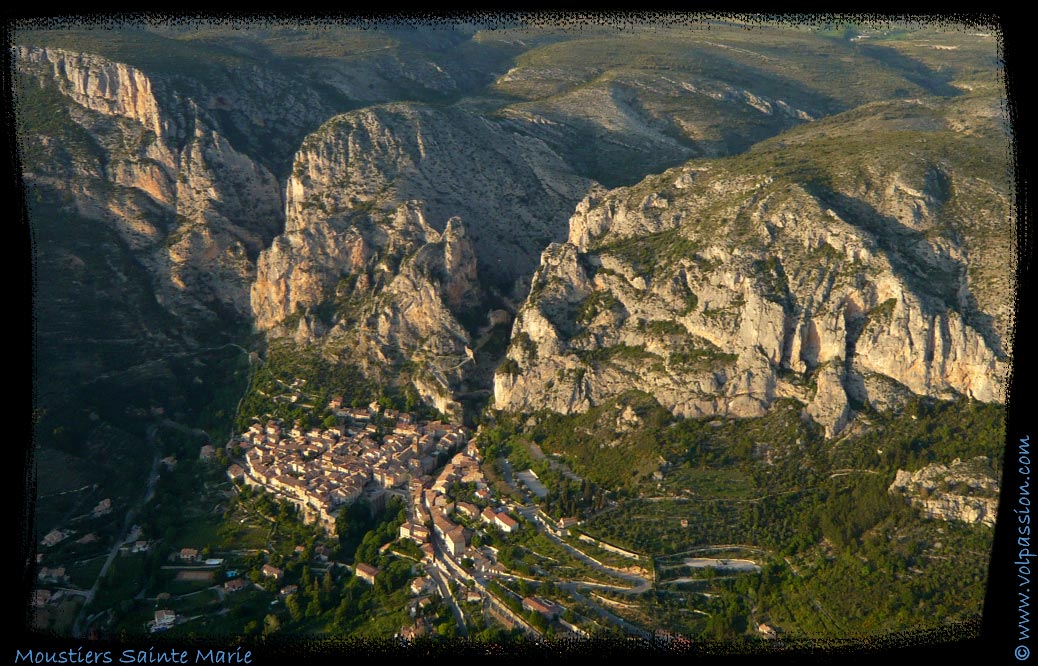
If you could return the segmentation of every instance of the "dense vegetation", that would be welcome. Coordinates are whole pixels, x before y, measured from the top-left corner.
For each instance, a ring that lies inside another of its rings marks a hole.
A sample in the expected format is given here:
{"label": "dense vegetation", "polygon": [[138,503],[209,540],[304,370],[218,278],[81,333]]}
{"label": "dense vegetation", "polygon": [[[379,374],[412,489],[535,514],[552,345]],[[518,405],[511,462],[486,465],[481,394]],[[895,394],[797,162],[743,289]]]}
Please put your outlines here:
{"label": "dense vegetation", "polygon": [[345,406],[365,407],[374,401],[385,407],[410,411],[420,419],[441,417],[436,410],[422,403],[413,386],[409,385],[399,389],[379,386],[365,378],[359,369],[345,361],[329,359],[316,350],[284,341],[271,343],[259,367],[253,373],[248,389],[238,408],[236,425],[238,433],[244,431],[256,417],[281,419],[285,423],[299,422],[306,428],[332,424],[335,418],[327,407],[332,397],[341,397]]}
{"label": "dense vegetation", "polygon": [[[490,434],[494,452],[508,456],[516,469],[531,466],[553,491],[541,506],[573,510],[588,519],[581,529],[608,542],[654,556],[670,570],[680,561],[678,554],[736,544],[765,566],[760,574],[742,574],[723,584],[722,615],[743,618],[733,623],[676,624],[717,636],[743,632],[749,609],[795,633],[810,635],[840,634],[855,626],[865,633],[957,621],[980,613],[992,529],[924,519],[902,498],[886,491],[897,469],[915,471],[928,464],[984,456],[989,474],[998,479],[1004,439],[1003,409],[973,401],[946,402],[915,398],[898,413],[866,415],[864,429],[835,443],[826,441],[817,428],[802,421],[798,404],[791,402],[760,419],[723,420],[673,419],[648,396],[631,394],[577,416],[543,415],[535,426],[524,428],[505,418]],[[553,453],[594,485],[571,482],[533,452]],[[681,575],[697,577],[715,587],[715,573],[678,567],[659,578],[662,584]],[[629,404],[641,420],[638,429],[619,433],[616,417]],[[663,598],[639,605],[648,616],[676,618]],[[579,502],[599,485],[616,490],[617,502]]]}

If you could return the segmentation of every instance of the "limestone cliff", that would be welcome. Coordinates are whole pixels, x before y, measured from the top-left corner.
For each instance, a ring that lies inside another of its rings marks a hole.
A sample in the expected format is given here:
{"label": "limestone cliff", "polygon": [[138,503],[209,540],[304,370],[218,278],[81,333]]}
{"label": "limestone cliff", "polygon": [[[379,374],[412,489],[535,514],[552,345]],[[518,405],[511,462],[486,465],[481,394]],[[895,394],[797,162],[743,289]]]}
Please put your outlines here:
{"label": "limestone cliff", "polygon": [[[895,161],[881,148],[854,156],[862,166],[851,184],[840,176],[805,179],[802,169],[817,153],[785,144],[781,151],[754,153],[734,160],[693,162],[628,188],[593,192],[576,207],[567,242],[552,244],[544,253],[528,298],[517,315],[507,359],[495,376],[495,406],[507,410],[578,412],[633,387],[650,394],[679,416],[757,416],[780,397],[796,398],[830,436],[840,433],[858,410],[893,407],[908,393],[937,396],[961,394],[986,402],[1004,401],[1006,292],[995,299],[989,286],[972,281],[975,265],[1010,265],[1012,259],[1000,244],[986,248],[964,201],[976,189],[998,193],[988,201],[988,219],[1005,214],[982,231],[1008,233],[1009,184],[997,171],[984,180],[977,179],[948,151]],[[831,160],[811,165],[822,171],[837,165]],[[986,313],[977,306],[980,301],[998,305]],[[900,112],[941,114],[941,108]]]}
{"label": "limestone cliff", "polygon": [[906,497],[911,504],[918,507],[927,517],[948,521],[954,520],[969,523],[982,523],[989,526],[994,526],[997,514],[999,489],[997,479],[986,456],[966,461],[956,459],[949,465],[931,464],[915,472],[899,470],[888,491],[892,494]]}
{"label": "limestone cliff", "polygon": [[67,98],[70,130],[83,137],[82,143],[54,141],[45,134],[28,140],[40,140],[39,148],[23,164],[27,181],[70,198],[75,209],[87,217],[102,219],[113,227],[151,273],[156,299],[171,312],[194,321],[229,312],[241,317],[249,315],[248,286],[254,277],[254,259],[282,225],[282,206],[278,183],[269,170],[235,149],[217,129],[217,123],[194,99],[177,96],[138,69],[94,55],[49,48],[19,47],[15,53],[17,69],[53,103]]}
{"label": "limestone cliff", "polygon": [[170,133],[170,120],[162,116],[153,89],[152,81],[138,69],[91,54],[70,52],[60,49],[32,47],[18,47],[16,57],[21,68],[34,68],[57,84],[59,91],[81,106],[108,116],[118,116],[135,121],[159,137],[164,137]]}
{"label": "limestone cliff", "polygon": [[470,334],[459,320],[482,320],[490,309],[489,288],[505,294],[521,290],[521,280],[534,269],[540,249],[550,240],[561,240],[569,212],[590,185],[570,173],[560,159],[539,141],[511,133],[495,122],[465,111],[396,103],[336,116],[302,143],[286,186],[286,229],[259,258],[257,278],[250,295],[256,326],[275,335],[294,333],[301,318],[319,317],[321,333],[309,341],[325,341],[375,372],[391,374],[404,361],[414,362],[423,392],[449,395],[460,390],[472,355]]}
{"label": "limestone cliff", "polygon": [[[110,43],[87,30],[66,36],[31,34],[14,51],[19,89],[38,102],[19,112],[36,118],[21,131],[26,180],[47,202],[105,224],[143,267],[155,299],[178,324],[254,323],[258,330],[349,357],[382,378],[400,375],[441,404],[488,389],[512,316],[516,317],[507,360],[493,378],[496,405],[505,409],[579,411],[631,387],[648,391],[677,415],[757,415],[787,396],[835,435],[863,409],[895,407],[909,393],[999,400],[1010,331],[1009,186],[1004,170],[1005,137],[993,81],[969,96],[880,69],[859,53],[783,60],[678,33],[642,34],[619,51],[616,35],[587,40],[546,34],[529,43],[467,28],[462,33],[341,31],[318,36],[261,31],[230,38],[148,30],[119,32]],[[733,154],[739,157],[695,160],[629,187],[608,191],[590,179],[622,184],[690,158]],[[798,44],[803,35],[781,33],[778,43]],[[875,86],[834,86],[868,76]],[[105,56],[74,49],[90,45]]]}

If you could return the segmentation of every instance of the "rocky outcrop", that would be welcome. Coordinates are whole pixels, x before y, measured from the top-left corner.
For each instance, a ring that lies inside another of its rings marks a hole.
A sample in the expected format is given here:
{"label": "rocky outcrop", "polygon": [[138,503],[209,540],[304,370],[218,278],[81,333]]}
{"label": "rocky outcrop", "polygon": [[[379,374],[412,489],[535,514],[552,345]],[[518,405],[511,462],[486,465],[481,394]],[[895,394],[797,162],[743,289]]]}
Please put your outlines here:
{"label": "rocky outcrop", "polygon": [[481,288],[478,281],[477,258],[475,249],[460,218],[454,217],[449,220],[441,238],[443,244],[442,273],[444,277],[441,288],[444,302],[452,312],[460,312],[473,303],[477,302]]}
{"label": "rocky outcrop", "polygon": [[70,156],[71,145],[44,141],[44,158],[25,164],[27,180],[69,195],[80,214],[106,221],[136,253],[151,275],[156,299],[171,312],[191,323],[231,314],[244,318],[250,314],[248,288],[254,276],[254,259],[282,227],[282,206],[278,183],[270,171],[234,148],[217,128],[217,123],[194,100],[170,93],[162,84],[135,68],[94,55],[49,48],[19,47],[16,52],[17,71],[32,77],[42,87],[71,101],[70,118],[88,138],[86,148]]}
{"label": "rocky outcrop", "polygon": [[561,240],[569,213],[589,187],[589,181],[573,176],[564,163],[541,142],[513,133],[477,114],[453,109],[438,109],[412,104],[391,104],[336,116],[302,143],[286,188],[286,233],[297,231],[356,210],[386,211],[405,201],[420,201],[430,225],[441,232],[451,217],[460,217],[469,229],[470,237],[491,278],[510,289],[513,281],[534,271],[540,250],[551,240]]}
{"label": "rocky outcrop", "polygon": [[[831,437],[841,432],[863,407],[892,408],[910,394],[950,397],[959,393],[984,402],[1003,402],[1006,361],[1001,342],[974,304],[967,279],[967,254],[952,236],[938,233],[939,225],[955,225],[920,184],[913,186],[907,173],[874,173],[868,192],[885,192],[892,198],[881,209],[848,195],[801,184],[795,175],[733,168],[717,162],[688,164],[628,188],[592,192],[575,208],[567,243],[552,245],[543,255],[528,298],[517,315],[507,359],[495,376],[495,406],[506,410],[578,412],[631,388],[648,392],[673,413],[683,416],[758,416],[780,398],[796,398]],[[956,182],[953,168],[944,177]]]}
{"label": "rocky outcrop", "polygon": [[[872,97],[859,92],[839,102],[816,84],[792,86],[769,70],[728,80],[730,53],[695,45],[677,67],[629,67],[612,59],[571,69],[536,57],[484,68],[454,49],[472,35],[400,36],[431,58],[401,58],[397,42],[335,58],[283,57],[276,68],[258,65],[263,37],[229,46],[220,63],[186,74],[147,56],[129,63],[55,47],[15,46],[16,69],[60,97],[81,145],[41,133],[31,138],[42,157],[28,165],[27,180],[116,231],[152,277],[155,299],[180,322],[252,317],[260,331],[351,354],[373,371],[391,373],[408,364],[426,396],[485,389],[510,317],[515,314],[508,359],[494,379],[495,402],[505,409],[579,411],[631,387],[650,392],[677,415],[762,415],[777,399],[799,399],[809,416],[836,435],[866,406],[889,408],[911,393],[1001,401],[1009,307],[1000,270],[1006,250],[989,231],[1009,217],[1006,190],[996,177],[958,169],[958,158],[856,157],[854,169],[842,161],[839,141],[891,116],[898,132],[910,127],[985,135],[969,109],[916,100],[866,105],[835,125],[822,117]],[[792,128],[733,161],[695,161],[627,188],[607,191],[582,175],[626,184],[642,174],[695,156],[728,154]],[[355,108],[401,94],[443,101],[496,80],[493,88],[510,100],[481,96],[450,104],[391,103]],[[135,34],[106,52],[127,54]],[[489,310],[499,311],[488,329],[477,329]],[[900,114],[922,108],[908,123]]]}
{"label": "rocky outcrop", "polygon": [[[372,336],[360,333],[361,349],[372,348],[378,361],[389,361],[389,367],[396,367],[402,359],[416,366],[413,382],[424,399],[446,414],[460,409],[453,397],[461,391],[466,372],[474,357],[469,334],[457,319],[458,308],[469,303],[479,303],[481,295],[479,285],[472,278],[476,271],[475,255],[464,237],[464,228],[458,218],[453,218],[440,238],[426,244],[407,260],[378,297],[383,305],[369,320],[365,329],[373,332]],[[331,335],[351,336],[353,330],[341,325]],[[369,368],[369,374],[385,373],[380,365]]]}
{"label": "rocky outcrop", "polygon": [[[400,205],[391,217],[377,224],[363,214],[349,218],[350,226],[321,225],[309,233],[287,234],[278,238],[269,250],[262,254],[251,300],[258,322],[271,322],[274,334],[291,334],[301,343],[312,344],[327,341],[331,347],[343,349],[349,360],[367,369],[370,375],[390,380],[402,363],[413,362],[423,378],[415,383],[421,393],[445,412],[454,408],[452,392],[458,390],[466,365],[472,361],[469,334],[456,318],[468,305],[482,301],[482,288],[476,279],[478,260],[461,218],[452,218],[441,234],[427,224],[423,209],[416,201]],[[289,310],[295,317],[280,316]]]}
{"label": "rocky outcrop", "polygon": [[470,313],[485,316],[488,287],[495,284],[507,293],[521,288],[521,278],[533,270],[542,245],[562,235],[567,214],[588,188],[587,182],[570,174],[561,160],[541,143],[508,132],[484,118],[463,111],[434,109],[418,105],[397,104],[360,110],[334,118],[303,142],[286,185],[286,229],[259,258],[257,277],[250,294],[256,326],[278,336],[295,330],[296,317],[321,311],[328,327],[327,340],[335,348],[350,340],[350,353],[373,372],[390,373],[404,361],[413,361],[420,391],[446,396],[461,388],[473,354],[469,333],[459,322]]}
{"label": "rocky outcrop", "polygon": [[987,457],[982,456],[968,461],[956,459],[949,465],[934,463],[914,472],[899,469],[888,490],[892,494],[904,496],[928,517],[948,521],[954,520],[972,524],[981,523],[993,527],[997,516],[999,486]]}
{"label": "rocky outcrop", "polygon": [[92,54],[70,52],[62,49],[21,46],[17,48],[15,57],[21,68],[35,69],[56,83],[60,92],[79,105],[107,116],[117,116],[135,121],[159,137],[165,137],[171,133],[170,119],[160,111],[153,87],[153,81],[136,68]]}

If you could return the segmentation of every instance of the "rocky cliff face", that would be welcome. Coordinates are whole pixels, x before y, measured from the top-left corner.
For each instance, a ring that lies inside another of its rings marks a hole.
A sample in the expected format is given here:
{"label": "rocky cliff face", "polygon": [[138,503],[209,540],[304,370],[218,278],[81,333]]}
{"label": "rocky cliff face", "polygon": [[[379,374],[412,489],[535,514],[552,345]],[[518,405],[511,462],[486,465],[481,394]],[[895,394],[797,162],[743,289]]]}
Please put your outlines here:
{"label": "rocky cliff face", "polygon": [[915,472],[899,470],[889,489],[889,493],[905,497],[928,517],[948,521],[954,520],[972,524],[981,523],[993,527],[997,516],[999,487],[987,457],[979,457],[968,461],[956,459],[949,465],[931,464]]}
{"label": "rocky cliff face", "polygon": [[557,155],[540,142],[509,131],[481,115],[457,109],[435,109],[421,105],[392,104],[336,116],[302,143],[286,187],[286,234],[304,231],[354,210],[392,210],[399,202],[420,201],[431,226],[441,231],[450,217],[457,216],[464,220],[490,279],[508,290],[517,278],[529,275],[536,266],[539,250],[550,241],[563,238],[566,218],[589,187],[589,182],[573,175]]}
{"label": "rocky cliff face", "polygon": [[240,318],[249,314],[248,287],[254,276],[253,260],[283,224],[281,198],[276,178],[265,168],[231,146],[214,121],[195,101],[167,93],[162,85],[135,68],[96,56],[49,48],[19,47],[16,54],[17,69],[54,98],[57,94],[71,101],[68,117],[85,132],[82,144],[62,143],[41,135],[39,152],[24,163],[27,181],[70,197],[78,213],[103,220],[114,228],[151,273],[156,297],[169,311],[193,321],[231,312]]}
{"label": "rocky cliff face", "polygon": [[352,339],[350,353],[374,370],[388,360],[408,358],[424,368],[426,392],[435,384],[444,395],[458,388],[473,345],[459,318],[484,319],[489,309],[488,288],[506,294],[521,289],[521,278],[533,271],[540,247],[552,240],[561,240],[567,214],[588,188],[588,182],[573,175],[543,143],[508,132],[486,118],[463,111],[400,104],[366,109],[336,117],[302,143],[286,187],[286,230],[259,259],[257,279],[250,294],[256,325],[275,334],[294,333],[301,320],[317,339]]}
{"label": "rocky cliff face", "polygon": [[[838,178],[825,185],[755,156],[736,161],[691,163],[629,188],[593,193],[576,208],[567,242],[554,244],[544,252],[528,298],[516,318],[508,359],[495,375],[495,406],[519,412],[546,408],[565,413],[580,411],[633,387],[648,392],[674,413],[683,416],[758,416],[778,398],[796,398],[831,437],[841,432],[859,409],[892,407],[906,394],[945,396],[960,393],[985,402],[1003,401],[1004,353],[991,315],[978,309],[968,274],[964,225],[950,213],[932,184],[936,168],[927,156],[892,167],[877,157],[862,173],[854,191],[842,191]],[[941,188],[962,192],[975,185],[944,155]],[[1003,183],[994,209],[1008,211],[1008,194]],[[797,162],[796,149],[786,147],[783,158]]]}
{"label": "rocky cliff face", "polygon": [[[772,55],[681,32],[573,39],[549,32],[529,41],[465,31],[285,37],[279,32],[166,41],[181,60],[133,50],[156,35],[129,30],[111,48],[87,32],[44,44],[93,44],[110,58],[52,46],[16,46],[18,77],[63,114],[63,126],[26,131],[26,179],[49,200],[108,226],[143,266],[156,299],[174,319],[189,324],[252,320],[259,330],[348,356],[381,377],[406,367],[423,392],[441,402],[487,386],[510,316],[518,314],[506,362],[493,379],[496,405],[505,409],[579,411],[631,387],[645,390],[678,415],[758,415],[785,396],[803,402],[806,413],[836,435],[860,409],[893,407],[908,393],[999,399],[1009,332],[1008,188],[997,172],[1002,144],[996,95],[981,93],[950,103],[954,89],[894,73],[845,44],[818,42],[824,59],[790,51],[788,68]],[[747,150],[739,159],[693,161],[627,188],[607,191],[589,179],[624,183],[682,160]],[[774,55],[805,36],[779,30],[767,37]],[[444,104],[379,103],[392,98],[431,99]],[[835,86],[867,76],[873,86]]]}
{"label": "rocky cliff face", "polygon": [[16,57],[21,69],[32,69],[55,82],[60,92],[79,105],[107,116],[118,116],[135,121],[159,137],[164,137],[170,133],[170,121],[162,117],[152,86],[152,81],[139,70],[122,63],[112,62],[97,55],[71,52],[60,49],[29,47],[18,47]]}

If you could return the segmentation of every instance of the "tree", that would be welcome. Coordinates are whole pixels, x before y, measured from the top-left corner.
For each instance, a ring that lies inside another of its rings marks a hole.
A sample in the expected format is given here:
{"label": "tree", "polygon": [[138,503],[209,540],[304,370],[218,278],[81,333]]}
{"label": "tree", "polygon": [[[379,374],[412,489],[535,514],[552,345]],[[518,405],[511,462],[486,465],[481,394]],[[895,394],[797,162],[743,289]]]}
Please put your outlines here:
{"label": "tree", "polygon": [[287,501],[281,501],[279,506],[277,518],[278,522],[284,522],[293,520],[297,516],[298,509],[295,505]]}
{"label": "tree", "polygon": [[371,515],[368,504],[363,500],[358,500],[340,511],[336,521],[336,532],[339,536],[341,550],[345,553],[354,553],[359,543],[372,525]]}
{"label": "tree", "polygon": [[544,616],[537,612],[533,611],[528,611],[526,616],[531,625],[543,633],[547,631],[549,627],[548,621]]}
{"label": "tree", "polygon": [[279,631],[281,627],[279,618],[273,614],[267,614],[264,619],[263,635],[266,636],[273,634]]}
{"label": "tree", "polygon": [[343,630],[348,628],[355,613],[355,609],[352,603],[351,599],[344,598],[336,610],[334,617],[334,621],[337,627]]}
{"label": "tree", "polygon": [[404,392],[405,396],[404,405],[404,410],[413,413],[417,407],[421,405],[421,399],[417,392],[414,388],[412,384],[408,384],[405,388]]}
{"label": "tree", "polygon": [[262,580],[261,585],[265,591],[272,593],[277,593],[278,589],[278,583],[276,579],[272,577],[266,577]]}
{"label": "tree", "polygon": [[329,570],[322,579],[320,596],[321,602],[324,606],[329,607],[337,605],[337,599],[335,599],[335,588],[333,587],[331,570]]}
{"label": "tree", "polygon": [[294,621],[298,622],[303,619],[304,614],[298,594],[290,594],[285,600],[285,604],[293,620]]}

